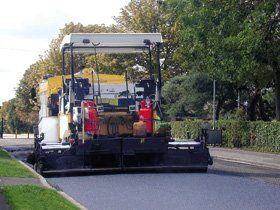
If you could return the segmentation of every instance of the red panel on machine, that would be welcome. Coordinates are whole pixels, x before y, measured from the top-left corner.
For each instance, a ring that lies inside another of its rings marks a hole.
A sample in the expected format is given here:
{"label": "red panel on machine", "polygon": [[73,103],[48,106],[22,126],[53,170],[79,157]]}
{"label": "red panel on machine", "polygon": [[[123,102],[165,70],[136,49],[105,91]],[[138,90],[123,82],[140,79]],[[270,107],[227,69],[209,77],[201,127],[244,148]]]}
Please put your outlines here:
{"label": "red panel on machine", "polygon": [[85,132],[96,133],[97,121],[97,117],[96,106],[94,102],[90,101],[85,101],[84,103],[85,117],[84,126],[84,130]]}
{"label": "red panel on machine", "polygon": [[153,131],[153,110],[151,102],[152,101],[142,100],[140,104],[139,117],[140,121],[142,121],[146,123],[146,131],[151,134]]}

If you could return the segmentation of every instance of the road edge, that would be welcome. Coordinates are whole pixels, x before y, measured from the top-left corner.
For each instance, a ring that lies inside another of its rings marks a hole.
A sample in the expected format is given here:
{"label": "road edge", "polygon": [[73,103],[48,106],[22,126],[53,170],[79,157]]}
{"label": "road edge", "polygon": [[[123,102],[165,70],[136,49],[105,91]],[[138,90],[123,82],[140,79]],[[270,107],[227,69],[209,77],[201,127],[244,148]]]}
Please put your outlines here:
{"label": "road edge", "polygon": [[57,189],[50,185],[44,177],[36,172],[34,169],[27,165],[22,161],[17,159],[11,154],[2,147],[2,149],[6,151],[12,158],[18,161],[18,162],[32,173],[38,177],[42,185],[47,188],[52,189],[56,191],[62,196],[70,202],[82,210],[89,210],[81,204],[70,196],[64,192],[62,191],[57,190]]}
{"label": "road edge", "polygon": [[87,208],[85,207],[70,196],[64,192],[62,191],[57,190],[57,189],[50,185],[44,177],[36,172],[34,169],[27,165],[23,162],[20,160],[18,160],[18,162],[29,170],[35,175],[38,176],[39,179],[43,186],[47,188],[52,189],[56,191],[66,199],[75,205],[82,210],[87,210]]}
{"label": "road edge", "polygon": [[237,163],[250,165],[254,166],[267,168],[271,169],[275,169],[280,170],[280,167],[275,165],[271,165],[263,164],[255,162],[251,162],[237,159],[222,157],[222,156],[213,155],[209,154],[214,158],[215,161],[215,159],[224,160],[224,161]]}

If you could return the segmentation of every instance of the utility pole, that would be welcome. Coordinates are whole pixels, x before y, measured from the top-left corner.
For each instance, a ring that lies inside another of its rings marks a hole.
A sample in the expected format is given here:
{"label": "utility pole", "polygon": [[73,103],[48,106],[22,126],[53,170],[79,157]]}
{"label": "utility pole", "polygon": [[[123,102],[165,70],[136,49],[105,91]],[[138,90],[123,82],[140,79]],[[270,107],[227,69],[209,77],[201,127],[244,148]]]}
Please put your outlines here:
{"label": "utility pole", "polygon": [[213,130],[217,129],[216,128],[216,115],[215,111],[216,112],[215,106],[216,102],[215,104],[216,100],[216,81],[217,80],[213,79]]}
{"label": "utility pole", "polygon": [[[4,128],[4,121],[3,114],[2,112],[1,123],[1,127],[0,138],[3,138]],[[0,106],[0,111],[2,108],[2,106]]]}
{"label": "utility pole", "polygon": [[240,108],[240,91],[238,89],[238,94],[237,103],[237,107],[239,111]]}
{"label": "utility pole", "polygon": [[3,138],[4,128],[4,119],[2,116],[1,121],[1,129],[0,138]]}

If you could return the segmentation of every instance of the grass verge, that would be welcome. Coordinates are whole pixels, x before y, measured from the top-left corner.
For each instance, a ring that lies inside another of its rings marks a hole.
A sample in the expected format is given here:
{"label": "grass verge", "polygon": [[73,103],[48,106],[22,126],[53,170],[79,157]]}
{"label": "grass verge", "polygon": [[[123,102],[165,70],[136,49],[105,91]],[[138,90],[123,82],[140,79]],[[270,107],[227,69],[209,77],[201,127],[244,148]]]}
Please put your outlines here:
{"label": "grass verge", "polygon": [[54,209],[65,210],[63,209],[72,210],[80,209],[69,201],[64,198],[57,192],[55,190],[37,186],[29,185],[15,185],[11,186],[1,186],[1,190],[5,197],[10,207],[14,210],[41,210],[45,210],[49,209],[52,210]]}
{"label": "grass verge", "polygon": [[0,177],[12,177],[31,178],[36,178],[36,176],[31,172],[23,166],[16,160],[10,157],[8,153],[0,148]]}

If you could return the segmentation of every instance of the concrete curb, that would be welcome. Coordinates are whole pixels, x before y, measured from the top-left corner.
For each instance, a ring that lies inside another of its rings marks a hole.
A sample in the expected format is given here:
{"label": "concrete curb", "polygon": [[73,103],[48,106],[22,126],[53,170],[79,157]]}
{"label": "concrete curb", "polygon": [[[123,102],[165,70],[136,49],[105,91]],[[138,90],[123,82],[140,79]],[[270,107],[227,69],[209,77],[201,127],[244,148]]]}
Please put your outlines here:
{"label": "concrete curb", "polygon": [[[37,173],[34,169],[27,165],[23,162],[20,160],[18,160],[12,155],[8,152],[8,153],[12,158],[16,160],[23,166],[36,176],[38,177],[43,186],[49,189],[52,189],[56,191],[62,196],[76,206],[80,209],[82,210],[86,210],[88,209],[81,204],[75,200],[73,198],[62,191],[59,191],[50,185],[44,177]],[[1,149],[5,150],[7,152],[4,148]]]}
{"label": "concrete curb", "polygon": [[211,155],[211,154],[210,152],[211,157],[226,161],[231,162],[245,164],[254,166],[263,167],[271,169],[276,169],[280,170],[280,167],[276,165],[261,164],[261,163],[247,161],[236,159],[231,158],[227,158],[220,156],[215,155]]}
{"label": "concrete curb", "polygon": [[53,187],[48,183],[44,177],[37,173],[34,169],[22,162],[22,161],[19,160],[17,161],[29,170],[40,179],[40,181],[44,187],[55,190],[56,191],[66,199],[82,210],[86,210],[88,209],[81,204],[75,200],[73,198],[62,191],[58,191],[57,189]]}

